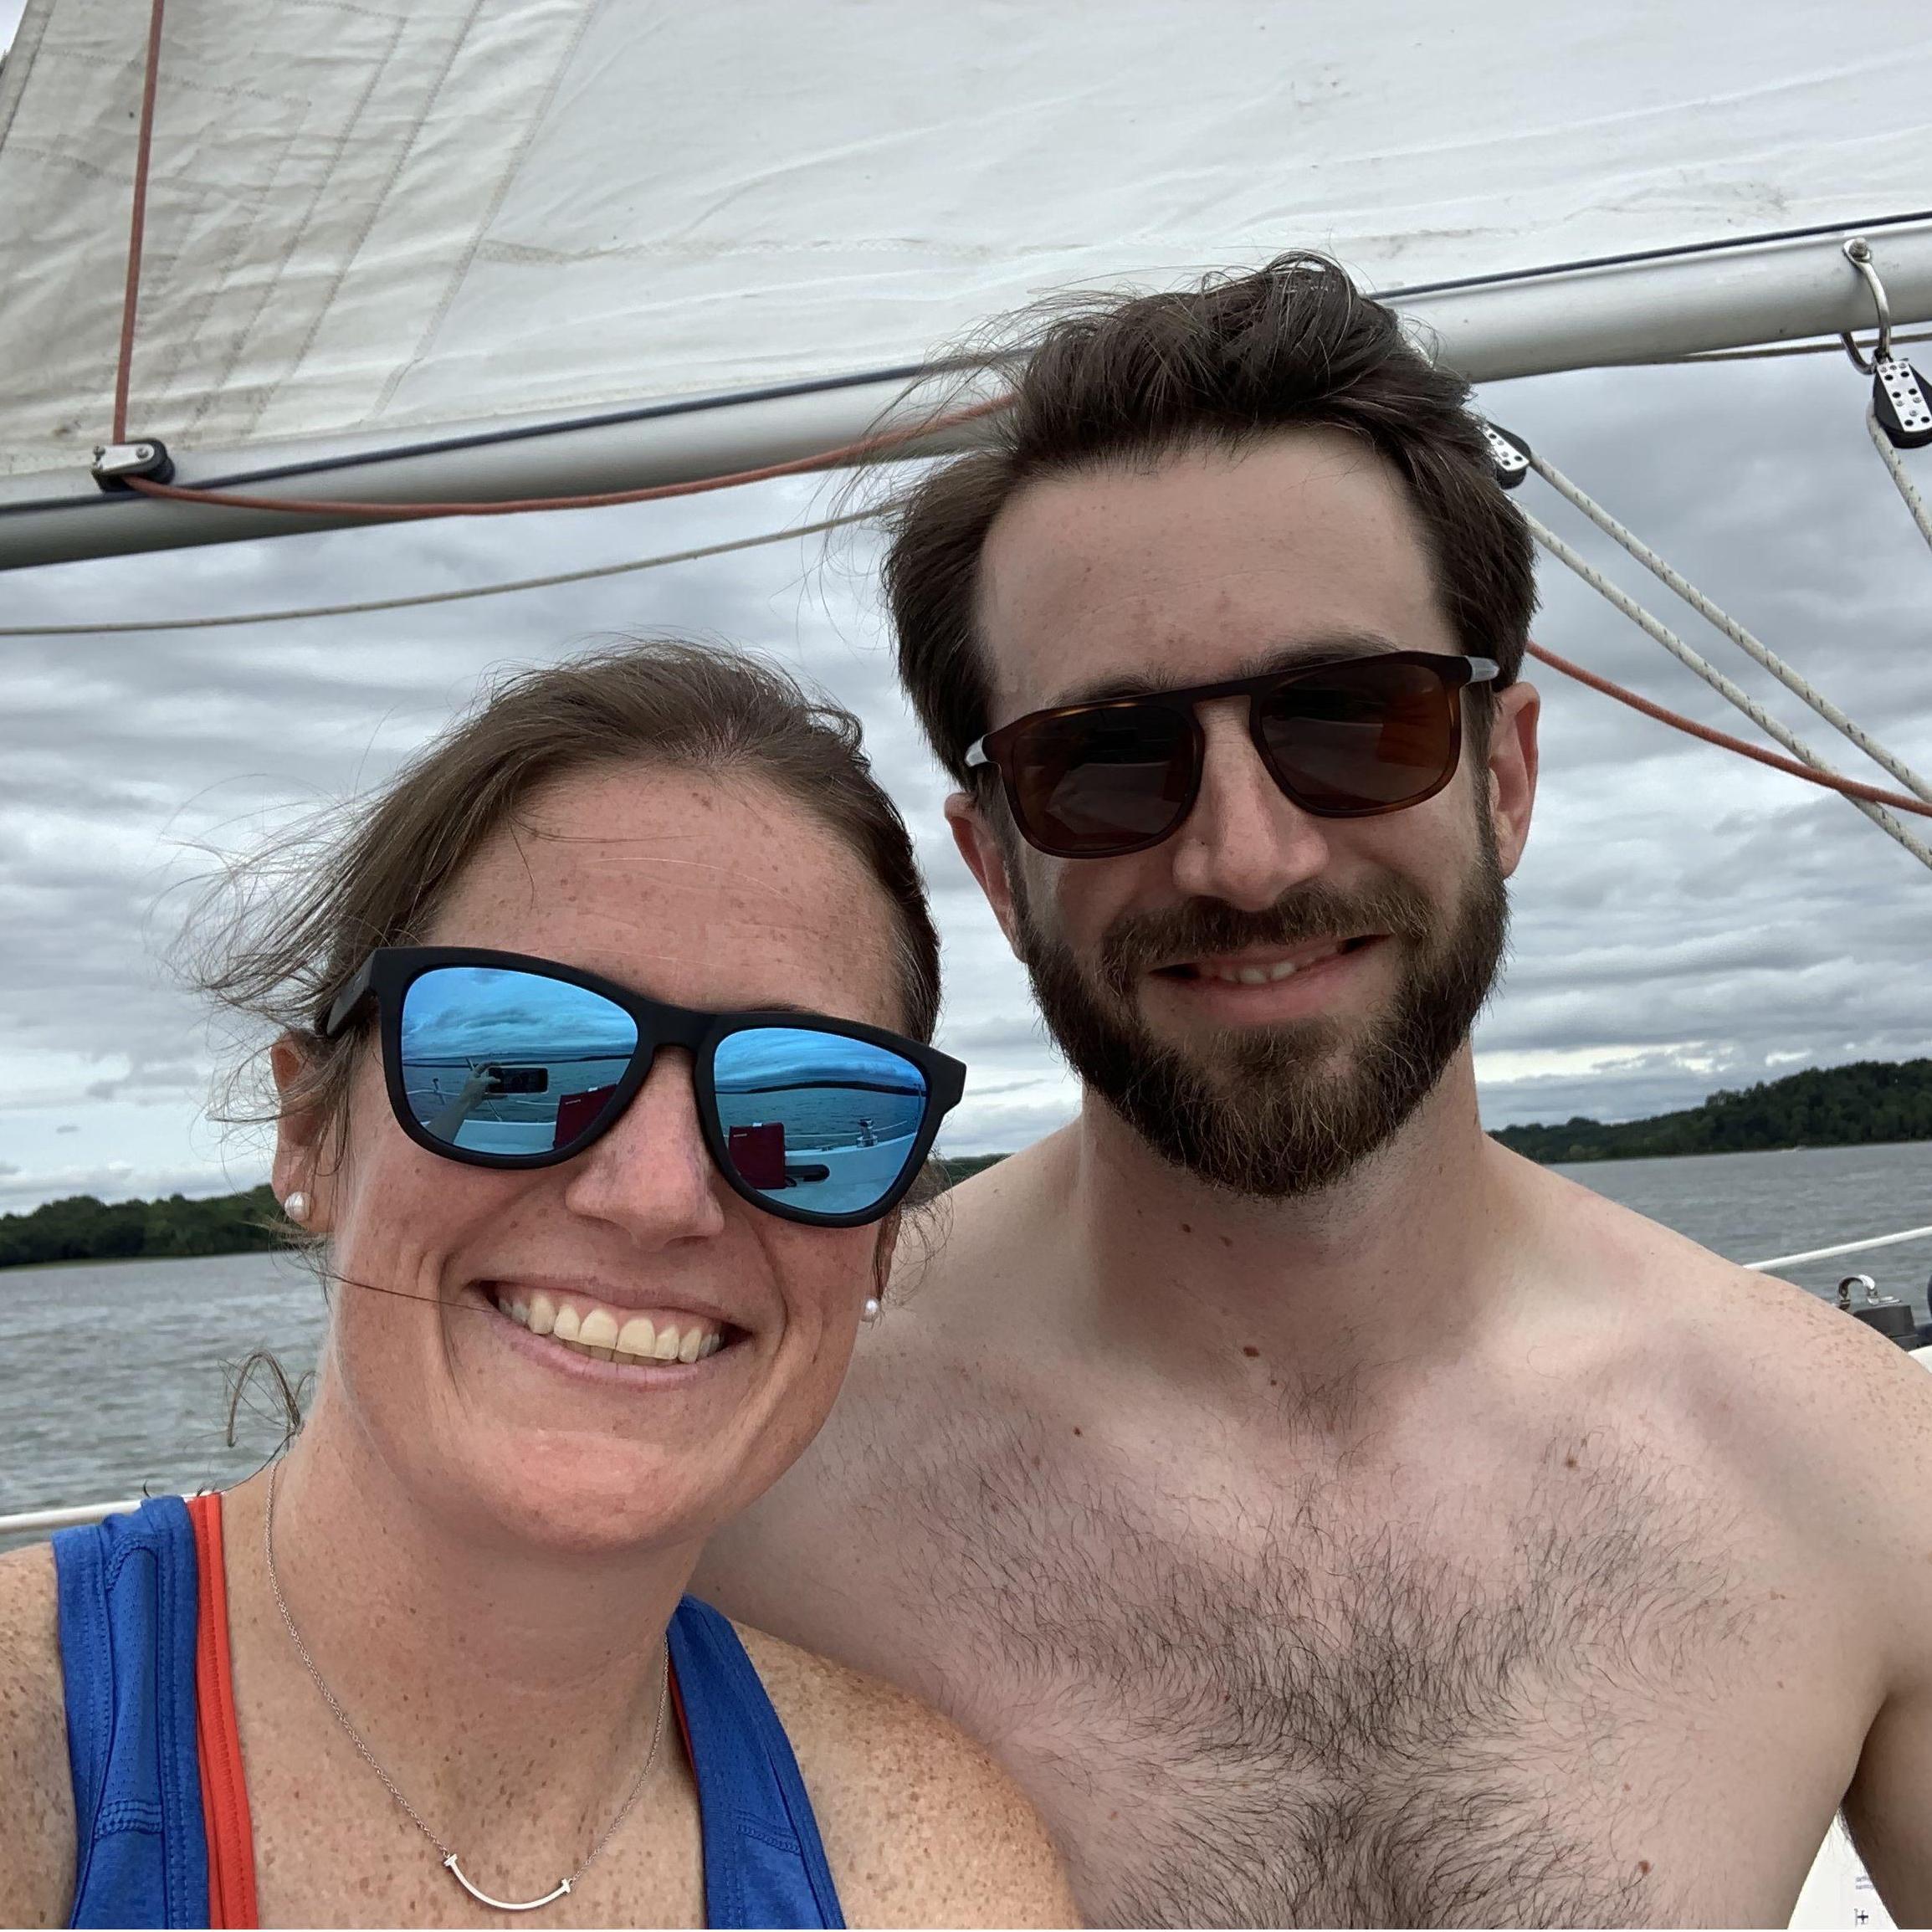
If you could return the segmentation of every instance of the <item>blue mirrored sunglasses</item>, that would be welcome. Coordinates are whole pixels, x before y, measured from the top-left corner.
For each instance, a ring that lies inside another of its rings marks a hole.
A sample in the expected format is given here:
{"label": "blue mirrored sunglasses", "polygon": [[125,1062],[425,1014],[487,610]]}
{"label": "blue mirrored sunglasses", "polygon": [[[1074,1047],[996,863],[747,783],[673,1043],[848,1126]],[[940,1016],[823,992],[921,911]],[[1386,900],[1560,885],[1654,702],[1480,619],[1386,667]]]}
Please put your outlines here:
{"label": "blue mirrored sunglasses", "polygon": [[856,1022],[787,1010],[702,1012],[653,1000],[609,980],[540,958],[464,947],[387,947],[373,951],[319,1017],[318,1031],[333,1038],[370,998],[377,1002],[387,1089],[397,1123],[418,1144],[451,1160],[489,1168],[540,1168],[575,1157],[612,1127],[641,1088],[660,1046],[679,1046],[690,1052],[698,1115],[710,1156],[730,1185],[751,1203],[784,1218],[827,1227],[860,1225],[884,1217],[917,1176],[942,1119],[962,1095],[965,1066],[925,1044]]}

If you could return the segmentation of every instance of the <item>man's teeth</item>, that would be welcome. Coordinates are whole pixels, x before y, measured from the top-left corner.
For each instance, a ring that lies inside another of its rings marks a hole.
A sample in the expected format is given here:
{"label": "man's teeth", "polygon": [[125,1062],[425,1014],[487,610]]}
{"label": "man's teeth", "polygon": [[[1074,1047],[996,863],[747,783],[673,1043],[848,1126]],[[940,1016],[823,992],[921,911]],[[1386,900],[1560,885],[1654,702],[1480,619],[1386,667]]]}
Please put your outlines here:
{"label": "man's teeth", "polygon": [[694,1362],[715,1354],[724,1344],[718,1324],[694,1315],[681,1323],[627,1314],[595,1303],[582,1303],[540,1292],[525,1296],[520,1294],[497,1299],[497,1308],[536,1335],[546,1335],[595,1359]]}
{"label": "man's teeth", "polygon": [[1293,961],[1283,960],[1269,965],[1225,965],[1210,961],[1195,962],[1194,971],[1198,977],[1251,986],[1260,986],[1285,980],[1304,968],[1325,961],[1340,951],[1340,945],[1315,956]]}

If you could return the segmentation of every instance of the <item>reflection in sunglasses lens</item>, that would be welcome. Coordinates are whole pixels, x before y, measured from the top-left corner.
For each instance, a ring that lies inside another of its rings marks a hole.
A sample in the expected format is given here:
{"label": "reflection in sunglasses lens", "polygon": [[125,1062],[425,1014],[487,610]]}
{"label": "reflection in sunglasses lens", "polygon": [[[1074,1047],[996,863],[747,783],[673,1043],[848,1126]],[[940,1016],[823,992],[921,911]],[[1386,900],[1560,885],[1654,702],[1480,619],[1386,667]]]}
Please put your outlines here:
{"label": "reflection in sunglasses lens", "polygon": [[1421,797],[1445,778],[1457,748],[1457,698],[1443,678],[1425,666],[1369,659],[1328,668],[1316,676],[1298,679],[1257,707],[1261,732],[1279,776],[1307,807],[1355,811],[1400,804]]}
{"label": "reflection in sunglasses lens", "polygon": [[494,967],[447,966],[431,969],[410,983],[401,1019],[402,1081],[410,1111],[431,1139],[467,1151],[515,1156],[545,1154],[569,1145],[598,1121],[638,1045],[636,1024],[623,1009],[587,989],[525,971]]}
{"label": "reflection in sunglasses lens", "polygon": [[713,1072],[716,1105],[728,1158],[742,1183],[784,1207],[833,1215],[865,1212],[889,1194],[910,1166],[927,1107],[928,1090],[923,1070],[895,1053],[865,1042],[812,1029],[761,1026],[731,1033],[715,1050]]}
{"label": "reflection in sunglasses lens", "polygon": [[1118,849],[1122,844],[1155,840],[1171,829],[1186,807],[1194,784],[1194,738],[1188,718],[1171,707],[1150,705],[1125,705],[1044,720],[1027,732],[1014,754],[1022,820],[1052,849],[1067,855]]}

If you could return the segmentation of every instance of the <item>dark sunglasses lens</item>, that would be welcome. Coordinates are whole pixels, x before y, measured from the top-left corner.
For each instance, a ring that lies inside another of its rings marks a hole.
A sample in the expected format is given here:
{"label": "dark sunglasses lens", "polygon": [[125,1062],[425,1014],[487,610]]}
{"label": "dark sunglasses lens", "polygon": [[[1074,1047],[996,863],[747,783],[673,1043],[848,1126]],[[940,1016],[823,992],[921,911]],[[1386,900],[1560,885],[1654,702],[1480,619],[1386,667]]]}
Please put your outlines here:
{"label": "dark sunglasses lens", "polygon": [[568,1147],[601,1123],[638,1046],[637,1025],[625,1010],[586,988],[523,971],[478,966],[432,968],[410,983],[401,1014],[402,1084],[411,1112],[429,1137],[455,1150],[500,1156],[531,1156]]}
{"label": "dark sunglasses lens", "polygon": [[788,1208],[829,1217],[867,1213],[887,1198],[911,1164],[929,1103],[926,1079],[917,1064],[886,1048],[841,1035],[811,1029],[762,1026],[732,1033],[717,1046],[712,1063],[715,1102],[728,1161],[737,1180],[759,1196]]}
{"label": "dark sunglasses lens", "polygon": [[1043,718],[1021,733],[1011,752],[1017,818],[1023,835],[1047,851],[1065,856],[1099,856],[1158,840],[1173,829],[1187,808],[1195,784],[1195,739],[1186,714],[1163,705],[1130,704]]}
{"label": "dark sunglasses lens", "polygon": [[1458,748],[1458,692],[1443,677],[1425,665],[1371,659],[1328,668],[1296,680],[1257,704],[1257,722],[1278,778],[1308,810],[1342,813],[1371,812],[1418,801],[1440,786],[1452,772]]}

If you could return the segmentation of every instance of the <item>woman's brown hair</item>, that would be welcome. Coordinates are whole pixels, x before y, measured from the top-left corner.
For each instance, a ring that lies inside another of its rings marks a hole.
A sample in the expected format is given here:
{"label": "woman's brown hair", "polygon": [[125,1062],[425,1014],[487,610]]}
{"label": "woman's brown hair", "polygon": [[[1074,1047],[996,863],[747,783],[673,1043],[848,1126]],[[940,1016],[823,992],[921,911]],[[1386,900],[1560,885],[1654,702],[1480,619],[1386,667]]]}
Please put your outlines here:
{"label": "woman's brown hair", "polygon": [[195,976],[204,992],[295,1043],[305,1069],[278,1110],[313,1109],[339,1135],[361,1027],[325,1041],[315,1027],[320,1010],[373,947],[422,942],[461,871],[485,841],[540,790],[577,774],[631,764],[762,782],[793,802],[858,855],[891,905],[904,1032],[929,1042],[939,1008],[939,945],[910,838],[898,812],[871,773],[855,717],[804,689],[783,669],[751,655],[679,641],[645,640],[500,677],[465,716],[418,756],[371,802],[357,805],[345,832],[278,869],[284,884],[232,914]]}

